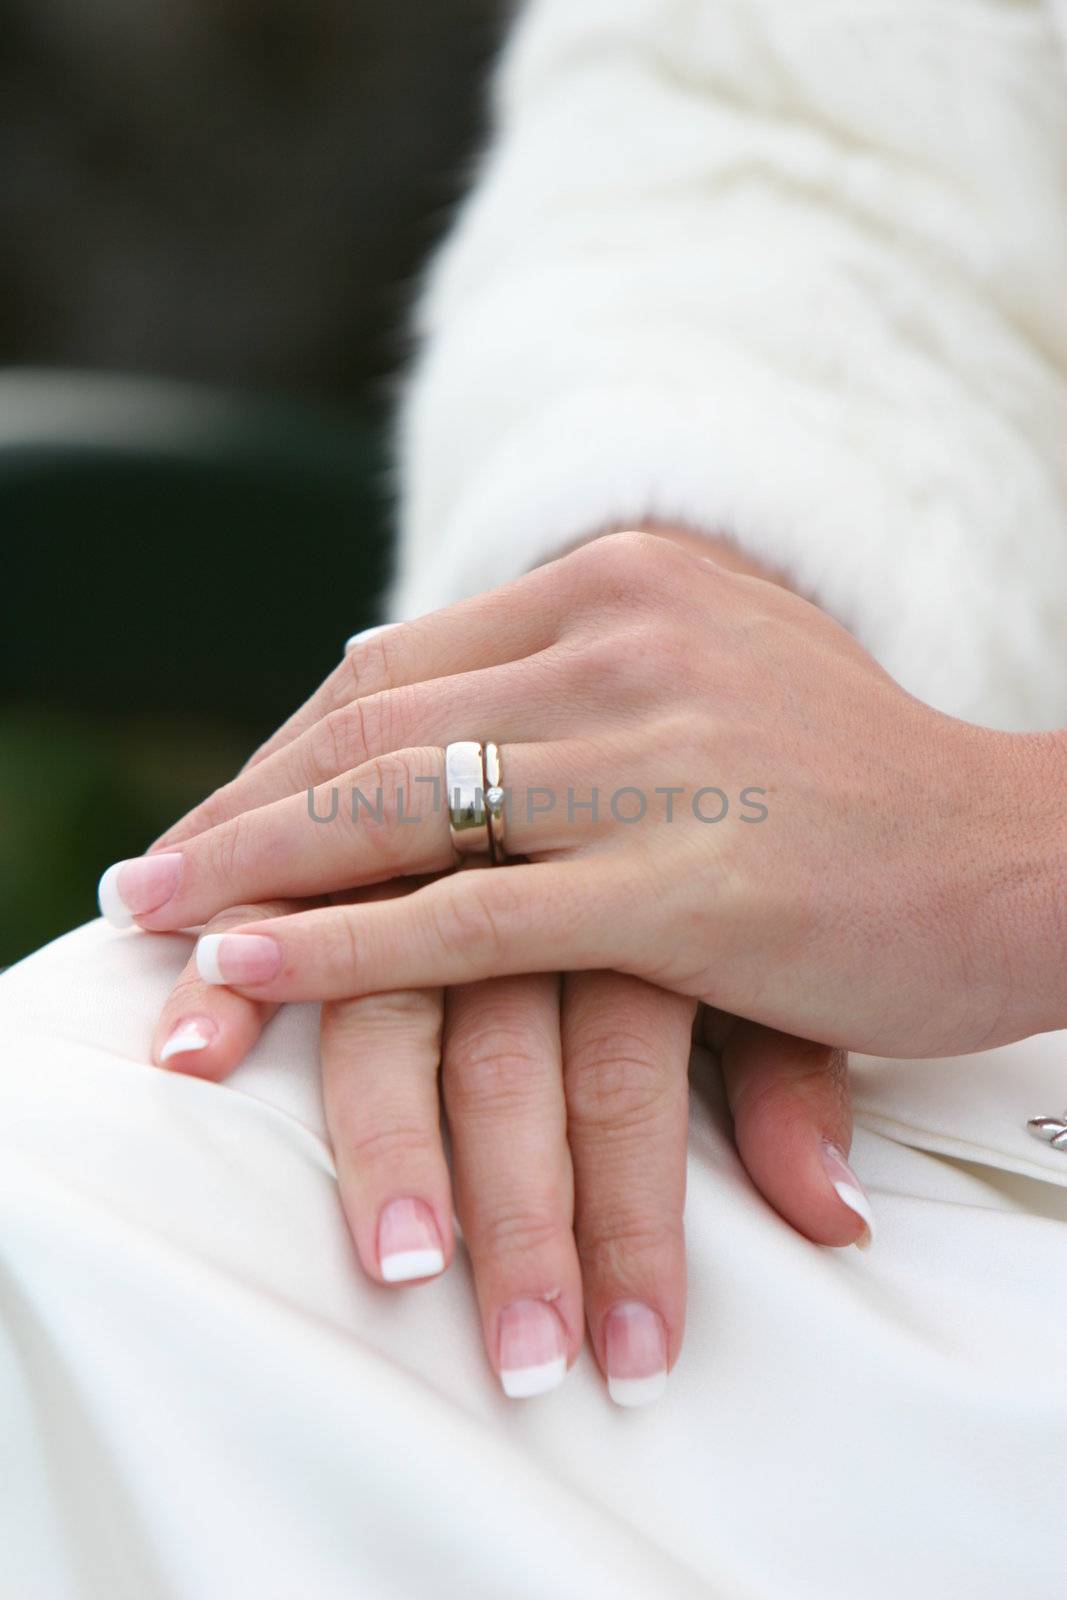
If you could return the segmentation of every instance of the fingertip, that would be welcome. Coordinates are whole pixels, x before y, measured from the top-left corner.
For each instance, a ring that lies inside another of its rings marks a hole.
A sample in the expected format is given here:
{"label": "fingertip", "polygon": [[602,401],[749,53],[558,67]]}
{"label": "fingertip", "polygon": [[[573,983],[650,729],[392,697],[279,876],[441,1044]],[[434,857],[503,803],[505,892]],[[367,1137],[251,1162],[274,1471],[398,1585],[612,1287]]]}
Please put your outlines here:
{"label": "fingertip", "polygon": [[548,1393],[563,1383],[569,1370],[567,1328],[552,1303],[531,1299],[517,1299],[501,1310],[498,1319],[497,1348],[497,1371],[504,1394],[511,1399],[529,1399]]}
{"label": "fingertip", "polygon": [[[261,1032],[261,1019],[251,1011],[247,1014],[214,1018],[206,1013],[185,1014],[168,1028],[154,1054],[155,1064],[162,1069],[183,1076],[195,1077],[214,1082],[220,1081],[242,1063]],[[235,996],[227,996],[236,1007],[250,1004]]]}
{"label": "fingertip", "polygon": [[660,1399],[666,1391],[668,1374],[664,1369],[650,1377],[634,1379],[617,1378],[608,1373],[608,1388],[609,1396],[615,1404],[626,1409],[635,1409],[644,1407]]}
{"label": "fingertip", "polygon": [[218,1036],[218,1026],[208,1015],[182,1018],[169,1032],[158,1054],[158,1064],[163,1065],[175,1057],[197,1054],[209,1048]]}
{"label": "fingertip", "polygon": [[439,1275],[445,1270],[445,1259],[442,1251],[434,1247],[421,1250],[402,1251],[382,1258],[380,1268],[383,1281],[388,1284],[422,1281]]}
{"label": "fingertip", "polygon": [[[874,1234],[874,1215],[870,1201],[859,1180],[840,1148],[829,1140],[823,1140],[821,1148],[822,1161],[826,1176],[839,1201],[852,1215],[853,1237],[846,1241],[864,1251],[870,1248]],[[858,1219],[859,1231],[855,1232],[855,1224]]]}
{"label": "fingertip", "polygon": [[204,934],[198,939],[195,952],[196,967],[199,978],[208,985],[240,989],[263,986],[276,977],[283,961],[283,951],[278,941],[268,934],[228,930],[224,933]]}
{"label": "fingertip", "polygon": [[242,1063],[256,1043],[264,1026],[276,1009],[273,1005],[252,1001],[224,989],[198,994],[178,991],[158,1024],[152,1059],[156,1065],[166,1071],[216,1082],[222,1080]]}
{"label": "fingertip", "polygon": [[377,1264],[381,1280],[387,1284],[415,1283],[439,1276],[447,1266],[446,1244],[436,1218],[434,1207],[425,1201],[411,1197],[401,1197],[388,1202],[382,1209],[378,1220],[377,1243]]}
{"label": "fingertip", "polygon": [[632,1410],[654,1403],[666,1391],[669,1367],[669,1339],[664,1318],[649,1305],[635,1300],[620,1301],[611,1308],[605,1318],[602,1332],[603,1367],[607,1380],[609,1397],[619,1406]]}
{"label": "fingertip", "polygon": [[219,934],[203,934],[197,941],[195,949],[195,957],[197,972],[202,981],[211,985],[221,985],[225,983],[219,963],[219,951],[223,936]]}
{"label": "fingertip", "polygon": [[870,1243],[874,1215],[861,1184],[844,1155],[852,1137],[845,1056],[826,1047],[746,1023],[732,1033],[721,1063],[733,1115],[737,1149],[754,1185],[780,1216],[815,1244],[837,1248]]}
{"label": "fingertip", "polygon": [[98,907],[101,915],[114,929],[127,929],[133,925],[134,918],[121,896],[118,886],[118,879],[123,866],[127,863],[123,860],[109,865],[99,879],[97,890]]}
{"label": "fingertip", "polygon": [[838,1249],[855,1245],[862,1250],[870,1245],[873,1233],[873,1215],[867,1195],[835,1145],[819,1136],[816,1129],[797,1129],[793,1138],[783,1135],[775,1157],[749,1140],[738,1144],[742,1159],[756,1188],[785,1221],[815,1245]]}

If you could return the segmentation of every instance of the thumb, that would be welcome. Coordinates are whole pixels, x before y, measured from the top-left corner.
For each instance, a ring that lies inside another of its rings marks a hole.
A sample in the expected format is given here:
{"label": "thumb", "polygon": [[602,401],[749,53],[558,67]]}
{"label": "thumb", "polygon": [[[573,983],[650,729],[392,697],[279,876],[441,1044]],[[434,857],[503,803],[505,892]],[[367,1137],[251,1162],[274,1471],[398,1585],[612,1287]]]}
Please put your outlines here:
{"label": "thumb", "polygon": [[740,1019],[721,1039],[721,1065],[728,1102],[733,1113],[736,1143],[742,1160],[755,1185],[774,1208],[801,1233],[818,1244],[869,1246],[874,1225],[869,1200],[847,1160],[852,1128],[846,1054],[828,1046],[804,1040]]}

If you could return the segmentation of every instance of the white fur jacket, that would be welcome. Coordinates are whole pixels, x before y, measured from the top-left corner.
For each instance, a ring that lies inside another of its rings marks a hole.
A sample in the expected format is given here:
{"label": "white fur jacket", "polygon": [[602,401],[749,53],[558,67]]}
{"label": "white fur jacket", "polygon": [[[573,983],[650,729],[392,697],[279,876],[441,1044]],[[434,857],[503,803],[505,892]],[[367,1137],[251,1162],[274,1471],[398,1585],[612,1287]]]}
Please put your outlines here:
{"label": "white fur jacket", "polygon": [[419,312],[420,355],[400,422],[402,535],[396,614],[410,616],[510,578],[584,534],[653,517],[724,533],[786,572],[849,627],[908,689],[942,708],[984,723],[1017,728],[1067,724],[1067,52],[1067,9],[1038,0],[533,0],[521,9],[495,81],[493,140],[472,193],[432,270]]}

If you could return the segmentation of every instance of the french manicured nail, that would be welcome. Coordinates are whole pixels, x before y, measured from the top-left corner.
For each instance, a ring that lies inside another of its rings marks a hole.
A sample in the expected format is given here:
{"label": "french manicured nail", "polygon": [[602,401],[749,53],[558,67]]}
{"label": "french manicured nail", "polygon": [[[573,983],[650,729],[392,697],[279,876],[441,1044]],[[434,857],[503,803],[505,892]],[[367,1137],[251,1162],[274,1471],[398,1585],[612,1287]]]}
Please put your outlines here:
{"label": "french manicured nail", "polygon": [[98,883],[98,902],[101,915],[113,926],[119,928],[129,927],[137,916],[158,910],[171,898],[178,884],[183,859],[181,854],[172,852],[139,857],[114,863],[103,874]]}
{"label": "french manicured nail", "polygon": [[253,985],[268,981],[277,974],[283,959],[281,947],[275,939],[264,935],[218,934],[201,936],[196,947],[197,972],[206,983],[220,985]]}
{"label": "french manicured nail", "polygon": [[604,1333],[609,1395],[616,1403],[625,1407],[640,1407],[658,1399],[665,1390],[667,1379],[667,1344],[665,1327],[658,1314],[642,1302],[626,1301],[614,1306],[606,1318]]}
{"label": "french manicured nail", "polygon": [[430,1277],[443,1271],[445,1263],[440,1237],[431,1209],[422,1200],[403,1198],[389,1202],[383,1209],[379,1217],[378,1248],[381,1273],[386,1282],[397,1283]]}
{"label": "french manicured nail", "polygon": [[567,1371],[564,1330],[558,1316],[547,1303],[533,1300],[515,1301],[501,1312],[499,1322],[499,1359],[500,1379],[505,1394],[511,1398],[528,1398],[547,1392],[562,1383]]}
{"label": "french manicured nail", "polygon": [[858,1216],[864,1224],[865,1231],[855,1242],[860,1249],[868,1248],[872,1240],[874,1228],[874,1218],[870,1203],[858,1179],[840,1149],[831,1143],[823,1142],[822,1149],[824,1166],[830,1181],[842,1202]]}
{"label": "french manicured nail", "polygon": [[192,1016],[181,1019],[172,1030],[161,1049],[159,1059],[161,1065],[175,1056],[200,1052],[211,1044],[218,1034],[218,1026],[212,1019],[205,1016]]}
{"label": "french manicured nail", "polygon": [[397,625],[395,623],[388,622],[369,627],[353,635],[346,640],[344,647],[344,653],[362,642]]}

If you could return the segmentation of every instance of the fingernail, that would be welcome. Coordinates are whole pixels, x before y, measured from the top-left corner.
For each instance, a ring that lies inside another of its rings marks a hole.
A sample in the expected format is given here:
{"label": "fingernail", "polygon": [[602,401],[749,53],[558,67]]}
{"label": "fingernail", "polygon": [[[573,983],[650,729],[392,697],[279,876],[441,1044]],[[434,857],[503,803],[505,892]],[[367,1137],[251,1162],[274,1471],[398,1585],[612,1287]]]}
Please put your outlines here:
{"label": "fingernail", "polygon": [[628,1300],[613,1307],[605,1321],[605,1350],[609,1395],[618,1404],[625,1407],[639,1407],[650,1403],[663,1395],[667,1380],[667,1347],[666,1332],[661,1318],[644,1303]]}
{"label": "fingernail", "polygon": [[205,1016],[181,1018],[168,1036],[160,1052],[159,1059],[161,1065],[174,1056],[198,1052],[204,1049],[218,1036],[218,1026],[213,1020]]}
{"label": "fingernail", "polygon": [[822,1155],[825,1169],[833,1187],[844,1204],[860,1217],[865,1226],[865,1231],[855,1242],[859,1249],[867,1249],[873,1239],[874,1219],[870,1203],[858,1179],[840,1149],[831,1143],[825,1141],[822,1146]]}
{"label": "fingernail", "polygon": [[567,1371],[564,1331],[557,1314],[545,1303],[533,1300],[520,1300],[501,1311],[499,1323],[499,1357],[500,1379],[505,1394],[511,1398],[528,1398],[547,1392],[562,1383]]}
{"label": "fingernail", "polygon": [[431,1209],[421,1200],[404,1198],[392,1201],[383,1208],[379,1218],[378,1249],[381,1273],[386,1282],[395,1283],[430,1277],[443,1271],[445,1262],[440,1237]]}
{"label": "fingernail", "polygon": [[370,626],[346,639],[344,647],[344,653],[364,641],[397,625],[391,622]]}
{"label": "fingernail", "polygon": [[197,972],[206,983],[220,985],[253,985],[268,981],[276,975],[282,963],[282,949],[275,939],[266,935],[218,934],[201,936],[196,947]]}
{"label": "fingernail", "polygon": [[128,928],[137,916],[157,910],[171,898],[177,886],[183,859],[181,853],[161,853],[113,863],[103,874],[98,883],[98,903],[101,914],[113,927]]}

